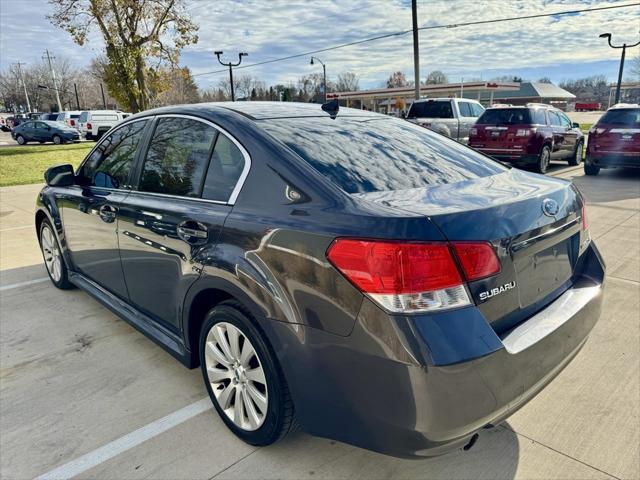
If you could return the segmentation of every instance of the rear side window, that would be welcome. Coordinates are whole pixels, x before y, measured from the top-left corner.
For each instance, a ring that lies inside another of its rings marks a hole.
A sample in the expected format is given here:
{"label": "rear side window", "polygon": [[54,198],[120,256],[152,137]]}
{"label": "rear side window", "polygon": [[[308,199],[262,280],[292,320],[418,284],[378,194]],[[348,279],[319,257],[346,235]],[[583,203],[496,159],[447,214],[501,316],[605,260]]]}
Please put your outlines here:
{"label": "rear side window", "polygon": [[475,116],[472,108],[472,104],[468,102],[459,102],[458,104],[460,112],[461,117],[473,117]]}
{"label": "rear side window", "polygon": [[545,113],[543,109],[534,109],[530,111],[532,119],[532,123],[538,125],[546,125],[547,121],[546,123]]}
{"label": "rear side window", "polygon": [[550,120],[550,124],[553,126],[563,126],[563,124],[562,120],[560,116],[557,112],[551,111],[547,111]]}
{"label": "rear side window", "polygon": [[495,108],[485,110],[481,117],[478,119],[477,124],[486,125],[507,125],[530,124],[533,122],[532,121],[529,108]]}
{"label": "rear side window", "polygon": [[207,174],[202,194],[202,198],[219,201],[228,201],[242,173],[245,162],[244,156],[239,149],[229,138],[222,134],[219,134],[215,146]]}
{"label": "rear side window", "polygon": [[451,101],[425,101],[423,102],[419,102],[413,103],[408,114],[408,118],[454,118]]}
{"label": "rear side window", "polygon": [[84,123],[88,122],[89,112],[84,111],[86,112],[82,112],[79,117],[79,122]]}
{"label": "rear side window", "polygon": [[202,189],[202,185],[211,155],[211,150],[218,130],[207,124],[193,119],[174,117],[159,118],[152,138],[143,167],[140,181],[139,190],[149,192],[191,197],[199,197]]}
{"label": "rear side window", "polygon": [[447,184],[489,176],[503,172],[507,168],[469,148],[412,123],[392,118],[338,117],[334,120],[327,117],[283,118],[259,121],[260,125],[274,137],[286,145],[320,173],[348,193],[363,193],[427,187],[432,185]]}
{"label": "rear side window", "polygon": [[470,103],[471,108],[473,112],[473,116],[478,117],[480,117],[485,110],[481,105],[474,103]]}
{"label": "rear side window", "polygon": [[636,108],[634,109],[619,109],[609,110],[598,122],[598,124],[615,125],[630,127],[640,128],[640,108]]}
{"label": "rear side window", "polygon": [[137,148],[144,132],[146,121],[142,120],[126,125],[118,129],[101,141],[91,155],[83,165],[80,172],[80,176],[86,184],[93,186],[120,189],[125,188],[134,161]]}

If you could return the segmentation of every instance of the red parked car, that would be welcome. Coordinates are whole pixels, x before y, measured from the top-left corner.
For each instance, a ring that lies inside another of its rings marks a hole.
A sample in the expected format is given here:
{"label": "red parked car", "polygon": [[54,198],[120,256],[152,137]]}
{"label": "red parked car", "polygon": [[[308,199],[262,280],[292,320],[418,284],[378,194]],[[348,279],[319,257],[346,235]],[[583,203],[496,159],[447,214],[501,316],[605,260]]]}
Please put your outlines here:
{"label": "red parked car", "polygon": [[590,130],[584,169],[586,175],[598,175],[600,168],[619,167],[640,167],[640,104],[618,104],[609,109]]}
{"label": "red parked car", "polygon": [[551,160],[565,160],[571,165],[579,165],[583,157],[584,137],[577,123],[572,123],[562,110],[544,104],[528,104],[524,106],[507,105],[490,107],[481,115],[470,132],[468,145],[485,154],[500,160],[523,166],[532,166],[538,173],[546,173]]}

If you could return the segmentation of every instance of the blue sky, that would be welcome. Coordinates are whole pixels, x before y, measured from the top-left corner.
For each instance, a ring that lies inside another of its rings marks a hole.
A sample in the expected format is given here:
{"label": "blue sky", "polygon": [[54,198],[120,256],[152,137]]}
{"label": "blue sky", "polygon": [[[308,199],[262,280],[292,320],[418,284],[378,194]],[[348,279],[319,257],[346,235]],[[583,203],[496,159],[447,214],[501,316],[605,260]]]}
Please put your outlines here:
{"label": "blue sky", "polygon": [[[442,69],[452,81],[474,77],[489,78],[504,74],[516,74],[533,80],[546,75],[555,81],[603,73],[613,81],[617,74],[619,51],[610,49],[598,35],[605,31],[611,32],[616,42],[636,43],[639,35],[640,6],[592,13],[420,32],[420,56],[423,79],[429,70]],[[200,27],[198,44],[184,50],[181,63],[190,67],[201,87],[215,86],[227,73],[202,74],[220,68],[212,51],[223,50],[234,60],[239,50],[250,52],[246,64],[299,53],[386,33],[411,29],[410,2],[397,0],[307,1],[254,0],[242,1],[218,0],[187,0],[186,8]],[[39,60],[45,48],[81,67],[89,62],[103,48],[99,35],[94,33],[85,47],[74,45],[67,33],[52,26],[45,17],[52,10],[46,0],[0,0],[0,69],[16,61],[31,63]],[[418,0],[419,26],[434,25],[576,9],[596,6],[635,3],[629,0]],[[359,75],[361,88],[378,87],[393,70],[402,70],[412,79],[412,41],[411,34],[318,54],[326,64],[329,77],[334,78],[339,72],[352,71]],[[249,74],[270,83],[294,82],[302,75],[321,70],[305,57],[241,70],[237,74]],[[637,56],[637,48],[627,54]]]}

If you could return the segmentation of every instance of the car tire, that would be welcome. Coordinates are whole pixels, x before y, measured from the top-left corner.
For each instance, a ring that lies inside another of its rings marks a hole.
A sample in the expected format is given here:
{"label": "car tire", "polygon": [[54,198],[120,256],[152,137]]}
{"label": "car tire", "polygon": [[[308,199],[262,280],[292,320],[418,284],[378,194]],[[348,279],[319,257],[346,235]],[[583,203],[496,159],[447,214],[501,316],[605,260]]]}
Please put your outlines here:
{"label": "car tire", "polygon": [[582,161],[584,149],[582,140],[581,142],[580,140],[577,144],[573,154],[568,160],[568,164],[571,166],[578,166]]}
{"label": "car tire", "polygon": [[16,135],[16,142],[20,145],[26,145],[27,142],[25,138],[21,135]]}
{"label": "car tire", "polygon": [[257,446],[269,445],[279,440],[296,427],[293,404],[286,381],[274,354],[251,319],[250,313],[236,301],[225,301],[209,311],[201,328],[199,344],[200,361],[204,382],[212,402],[220,417],[231,431],[246,443]]}
{"label": "car tire", "polygon": [[538,173],[545,174],[547,171],[550,163],[551,157],[551,150],[548,145],[544,145],[539,155],[537,164],[536,165],[536,170]]}
{"label": "car tire", "polygon": [[62,144],[62,138],[58,135],[53,135],[52,140],[54,144],[58,145]]}
{"label": "car tire", "polygon": [[59,289],[66,290],[73,288],[73,284],[69,281],[68,272],[64,258],[54,230],[49,220],[45,219],[40,225],[39,238],[40,247],[47,272],[53,284]]}
{"label": "car tire", "polygon": [[600,167],[593,164],[593,162],[589,159],[588,155],[584,163],[584,171],[585,175],[592,176],[598,175],[600,171]]}

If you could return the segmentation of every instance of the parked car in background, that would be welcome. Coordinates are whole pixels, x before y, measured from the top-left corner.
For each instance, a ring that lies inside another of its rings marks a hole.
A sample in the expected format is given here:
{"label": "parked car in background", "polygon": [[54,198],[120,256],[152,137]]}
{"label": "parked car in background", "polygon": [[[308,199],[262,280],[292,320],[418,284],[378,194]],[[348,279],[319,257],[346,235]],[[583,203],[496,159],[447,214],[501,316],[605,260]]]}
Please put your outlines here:
{"label": "parked car in background", "polygon": [[463,143],[467,142],[470,129],[477,119],[485,110],[483,106],[477,101],[460,98],[435,98],[431,99],[423,99],[414,101],[410,108],[406,118],[410,121],[424,127],[459,141]]}
{"label": "parked car in background", "polygon": [[131,114],[114,110],[94,110],[92,111],[82,111],[78,120],[81,133],[87,140],[95,140],[99,139],[111,128]]}
{"label": "parked car in background", "polygon": [[53,284],[62,289],[77,285],[161,345],[190,368],[201,367],[205,386],[220,417],[239,438],[253,445],[268,445],[299,425],[311,433],[397,456],[433,456],[473,444],[482,430],[499,424],[543,389],[580,351],[601,313],[605,267],[590,235],[582,196],[570,181],[513,170],[451,139],[399,119],[361,110],[286,102],[232,102],[169,107],[142,112],[122,122],[101,139],[75,172],[71,165],[54,166],[45,173],[46,186],[39,192],[34,220],[46,268]]}
{"label": "parked car in background", "polygon": [[13,129],[11,134],[13,139],[19,144],[23,145],[31,141],[36,141],[40,143],[44,143],[50,141],[56,144],[75,141],[79,141],[80,137],[79,132],[74,128],[70,127],[63,123],[51,121],[39,120],[30,120]]}
{"label": "parked car in background", "polygon": [[80,111],[64,111],[66,112],[61,112],[57,115],[56,120],[57,121],[79,130],[80,127],[79,122],[79,118],[82,112]]}
{"label": "parked car in background", "polygon": [[640,167],[640,104],[617,104],[610,108],[590,129],[584,169],[586,175],[597,175],[601,168],[620,167],[627,167],[636,168]]}
{"label": "parked car in background", "polygon": [[0,130],[7,132],[11,130],[7,122],[7,118],[10,118],[8,117],[0,117]]}
{"label": "parked car in background", "polygon": [[551,160],[565,160],[571,165],[579,165],[583,157],[584,145],[584,136],[577,123],[573,123],[560,109],[544,104],[528,104],[524,106],[515,106],[505,105],[488,108],[478,120],[470,132],[468,144],[473,148],[494,158],[521,166],[530,166],[540,173],[546,173]]}
{"label": "parked car in background", "polygon": [[578,112],[596,111],[601,110],[602,106],[602,104],[597,102],[577,102],[575,105],[575,111]]}
{"label": "parked car in background", "polygon": [[25,114],[15,114],[15,115],[8,117],[7,116],[6,122],[9,128],[12,129],[29,120],[29,117]]}
{"label": "parked car in background", "polygon": [[59,114],[58,112],[52,112],[50,113],[45,113],[40,116],[40,120],[53,121],[57,121],[57,118]]}

